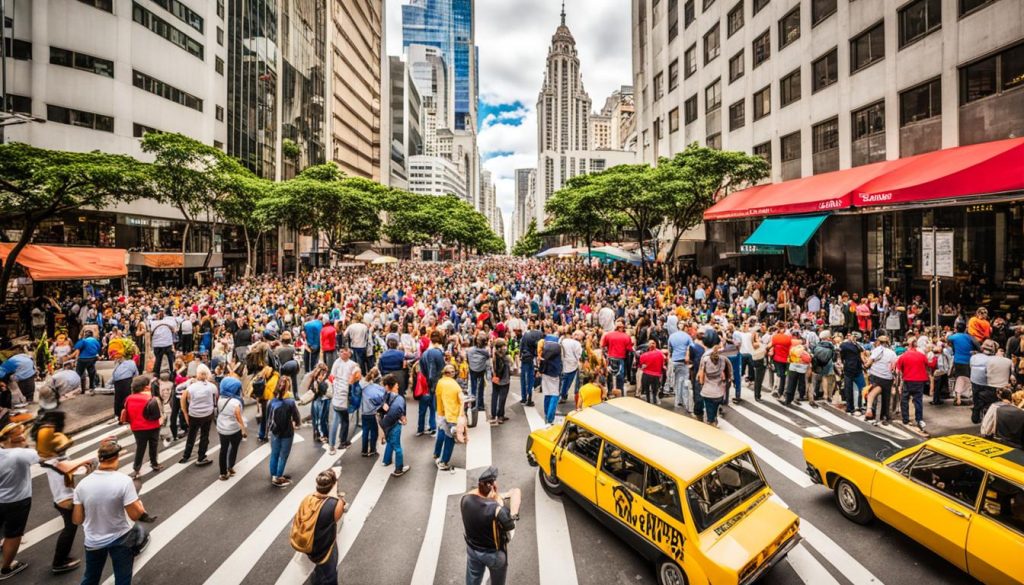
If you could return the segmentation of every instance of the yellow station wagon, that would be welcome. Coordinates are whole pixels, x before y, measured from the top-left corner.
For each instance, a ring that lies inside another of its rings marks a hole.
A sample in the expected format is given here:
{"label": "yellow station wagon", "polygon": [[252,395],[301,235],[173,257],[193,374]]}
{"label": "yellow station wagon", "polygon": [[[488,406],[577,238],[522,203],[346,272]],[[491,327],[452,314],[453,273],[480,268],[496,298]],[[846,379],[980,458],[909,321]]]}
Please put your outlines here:
{"label": "yellow station wagon", "polygon": [[653,563],[660,585],[704,584],[746,584],[755,581],[777,563],[799,542],[799,518],[775,500],[748,446],[717,429],[634,398],[619,398],[569,414],[563,424],[532,432],[527,442],[527,456],[532,466],[538,466],[541,484],[550,495],[569,495]]}
{"label": "yellow station wagon", "polygon": [[838,509],[850,520],[864,524],[877,517],[988,585],[1017,584],[1024,582],[1024,451],[971,435],[964,434],[935,438],[913,446],[905,447],[871,433],[856,432],[818,439],[804,438],[803,449],[809,474],[814,481],[832,489]]}

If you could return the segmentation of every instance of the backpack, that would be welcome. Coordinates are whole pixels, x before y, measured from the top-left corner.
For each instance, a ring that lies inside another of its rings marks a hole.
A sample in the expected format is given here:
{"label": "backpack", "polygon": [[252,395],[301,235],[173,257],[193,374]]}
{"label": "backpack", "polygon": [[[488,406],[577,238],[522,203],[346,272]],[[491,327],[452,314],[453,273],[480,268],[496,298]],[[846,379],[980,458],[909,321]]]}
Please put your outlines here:
{"label": "backpack", "polygon": [[812,364],[815,370],[820,370],[826,367],[834,358],[834,348],[820,344],[814,348],[812,356],[813,357]]}
{"label": "backpack", "polygon": [[298,553],[309,554],[313,551],[316,524],[322,508],[327,499],[308,494],[302,502],[293,519],[290,535],[290,544]]}
{"label": "backpack", "polygon": [[152,396],[147,402],[143,409],[142,415],[145,420],[150,421],[157,421],[161,418],[162,412],[162,406],[158,397]]}

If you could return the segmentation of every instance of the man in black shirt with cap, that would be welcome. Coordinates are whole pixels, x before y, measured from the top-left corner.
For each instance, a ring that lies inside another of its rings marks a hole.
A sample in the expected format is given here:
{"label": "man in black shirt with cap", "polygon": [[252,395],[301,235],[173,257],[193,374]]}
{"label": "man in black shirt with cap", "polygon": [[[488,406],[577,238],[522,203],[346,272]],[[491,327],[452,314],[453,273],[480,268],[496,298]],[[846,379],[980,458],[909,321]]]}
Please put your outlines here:
{"label": "man in black shirt with cap", "polygon": [[[466,581],[467,585],[480,585],[486,569],[490,571],[490,580],[493,585],[505,585],[508,565],[507,547],[517,520],[522,495],[518,488],[513,488],[504,496],[500,495],[496,481],[498,474],[497,468],[490,466],[479,476],[477,488],[462,497],[461,508],[467,546],[467,564]],[[505,497],[509,500],[508,506],[505,505]]]}

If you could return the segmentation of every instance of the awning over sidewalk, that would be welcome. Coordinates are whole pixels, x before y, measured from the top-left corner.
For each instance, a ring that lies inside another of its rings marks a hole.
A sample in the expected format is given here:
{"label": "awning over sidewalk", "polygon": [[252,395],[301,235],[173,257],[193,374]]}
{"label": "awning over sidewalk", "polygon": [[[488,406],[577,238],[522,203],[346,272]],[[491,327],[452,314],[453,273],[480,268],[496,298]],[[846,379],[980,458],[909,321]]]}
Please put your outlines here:
{"label": "awning over sidewalk", "polygon": [[[33,281],[78,280],[120,278],[127,276],[126,257],[126,250],[118,248],[95,248],[52,246],[29,244],[20,252],[15,261],[26,269]],[[0,258],[5,262],[15,244],[7,243],[0,243]]]}
{"label": "awning over sidewalk", "polygon": [[744,243],[744,246],[766,246],[770,247],[803,246],[807,243],[828,216],[824,215],[772,218],[765,219]]}
{"label": "awning over sidewalk", "polygon": [[180,253],[132,253],[131,258],[131,265],[145,266],[154,269],[172,269],[184,267],[184,255]]}

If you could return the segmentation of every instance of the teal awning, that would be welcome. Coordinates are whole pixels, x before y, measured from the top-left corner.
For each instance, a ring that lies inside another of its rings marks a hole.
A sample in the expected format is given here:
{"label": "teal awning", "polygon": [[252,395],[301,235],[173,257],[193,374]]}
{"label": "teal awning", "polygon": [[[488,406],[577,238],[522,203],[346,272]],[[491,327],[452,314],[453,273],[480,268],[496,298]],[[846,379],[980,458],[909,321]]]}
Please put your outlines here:
{"label": "teal awning", "polygon": [[744,242],[743,246],[763,247],[804,246],[811,238],[829,215],[815,215],[813,216],[800,216],[769,218],[764,220],[749,238]]}

